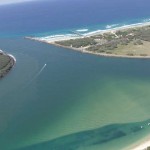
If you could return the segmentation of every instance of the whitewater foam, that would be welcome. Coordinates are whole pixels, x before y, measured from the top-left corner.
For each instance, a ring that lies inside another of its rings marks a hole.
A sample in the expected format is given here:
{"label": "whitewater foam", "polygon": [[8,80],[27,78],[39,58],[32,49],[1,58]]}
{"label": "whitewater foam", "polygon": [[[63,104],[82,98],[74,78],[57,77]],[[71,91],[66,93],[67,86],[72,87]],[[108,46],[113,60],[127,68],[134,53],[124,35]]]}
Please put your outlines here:
{"label": "whitewater foam", "polygon": [[120,24],[114,24],[110,25],[106,25],[106,27],[104,28],[108,29],[113,28],[119,25]]}
{"label": "whitewater foam", "polygon": [[13,57],[13,59],[16,64],[16,59],[12,54],[8,54],[8,57],[9,55],[12,59]]}
{"label": "whitewater foam", "polygon": [[[118,30],[131,28],[134,27],[139,27],[143,26],[150,25],[150,19],[147,19],[147,21],[142,20],[142,22],[131,24],[118,24],[106,25],[104,29],[100,28],[102,29],[92,30],[94,31],[87,29],[80,29],[76,30],[73,34],[68,33],[62,34],[51,35],[47,36],[39,37],[34,37],[32,38],[31,36],[31,39],[47,42],[51,42],[62,41],[66,40],[75,39],[83,37],[87,37],[105,33]],[[76,34],[76,32],[78,33],[79,31],[84,33],[81,34]],[[89,31],[90,32],[85,32],[85,31]]]}
{"label": "whitewater foam", "polygon": [[90,30],[88,29],[79,29],[75,31],[79,32],[86,32]]}

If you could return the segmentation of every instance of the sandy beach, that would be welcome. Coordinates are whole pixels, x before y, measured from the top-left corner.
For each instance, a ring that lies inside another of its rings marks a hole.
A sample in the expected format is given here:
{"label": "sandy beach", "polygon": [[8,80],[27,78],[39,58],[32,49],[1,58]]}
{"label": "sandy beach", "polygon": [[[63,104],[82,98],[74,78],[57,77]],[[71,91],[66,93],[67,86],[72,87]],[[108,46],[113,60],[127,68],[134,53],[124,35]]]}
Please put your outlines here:
{"label": "sandy beach", "polygon": [[150,25],[150,22],[146,22],[144,23],[140,23],[128,25],[124,25],[120,27],[117,27],[109,29],[103,30],[99,30],[87,33],[87,34],[84,35],[89,37],[90,36],[94,36],[100,34],[106,33],[119,31],[120,30],[124,30],[132,28],[142,27]]}
{"label": "sandy beach", "polygon": [[14,56],[11,54],[7,53],[0,49],[0,53],[5,54],[3,55],[8,55],[14,62],[15,63],[16,63],[16,59],[15,56]]}
{"label": "sandy beach", "polygon": [[14,60],[14,63],[16,63],[16,58],[11,54],[6,54]]}
{"label": "sandy beach", "polygon": [[[83,36],[77,35],[72,35],[74,34],[52,36],[40,37],[25,37],[31,40],[35,40],[41,42],[43,42],[49,44],[54,45],[58,47],[66,48],[72,50],[70,49],[84,53],[96,55],[106,57],[111,57],[128,58],[139,58],[143,59],[147,58],[150,59],[150,56],[130,56],[126,55],[112,54],[100,53],[84,50],[86,49],[71,47],[60,45],[54,42],[68,40],[72,39],[83,38],[97,35],[107,33],[111,33],[109,32],[115,33],[116,31],[129,29],[134,28],[149,26],[150,24],[150,22],[145,22],[147,23],[141,23],[129,25],[125,25],[120,27],[113,28],[105,30],[99,30],[91,32],[84,34],[81,35]],[[124,150],[147,150],[147,146],[148,148],[150,145],[150,137],[146,137],[146,138],[140,141],[141,142],[134,143],[129,147]]]}
{"label": "sandy beach", "polygon": [[112,34],[116,33],[116,32],[121,30],[122,31],[129,29],[145,27],[150,25],[150,22],[146,22],[144,23],[140,23],[128,25],[120,26],[122,27],[117,27],[109,29],[103,30],[99,30],[91,32],[84,34],[86,33],[80,34],[74,34],[58,35],[54,35],[43,37],[24,37],[31,40],[35,40],[37,41],[46,43],[60,47],[61,47],[74,50],[79,51],[83,53],[86,53],[101,56],[108,57],[112,57],[129,58],[150,58],[150,57],[149,53],[147,56],[137,55],[132,56],[123,54],[117,53],[110,54],[101,52],[102,53],[97,52],[89,51],[84,48],[80,47],[81,48],[76,48],[74,47],[61,45],[56,43],[56,42],[65,41],[72,39],[80,39],[85,38],[102,34],[103,35],[105,33],[112,33]]}
{"label": "sandy beach", "polygon": [[[77,51],[84,53],[95,55],[100,56],[106,57],[110,57],[125,58],[133,58],[131,59],[135,58],[139,58],[144,59],[142,58],[146,59],[144,58],[150,59],[150,56],[136,56],[122,55],[113,54],[99,53],[94,52],[90,51],[84,50],[81,48],[76,48],[72,47],[72,48],[65,46],[60,45],[53,42],[42,41],[48,44],[50,44],[55,45],[55,46],[64,48]],[[37,41],[42,42],[40,40]]]}
{"label": "sandy beach", "polygon": [[54,44],[53,43],[53,42],[60,41],[68,40],[73,39],[83,38],[97,35],[111,32],[115,32],[120,30],[124,30],[132,28],[135,28],[142,27],[150,25],[150,22],[146,22],[144,23],[140,23],[128,25],[124,25],[120,27],[111,28],[111,29],[102,30],[98,30],[91,32],[78,35],[79,34],[74,34],[54,35],[42,37],[26,37],[26,38],[34,40],[42,41],[45,42]]}
{"label": "sandy beach", "polygon": [[128,147],[123,150],[147,150],[148,147],[150,147],[150,136],[147,137],[140,141],[134,144],[129,147]]}
{"label": "sandy beach", "polygon": [[[11,69],[15,64],[16,63],[16,59],[13,55],[9,54],[8,54],[2,50],[0,50],[1,56],[1,65],[0,74],[0,78],[4,77]],[[9,61],[6,59],[9,58]]]}
{"label": "sandy beach", "polygon": [[150,140],[145,142],[141,144],[140,144],[131,150],[147,150],[147,149],[150,145]]}

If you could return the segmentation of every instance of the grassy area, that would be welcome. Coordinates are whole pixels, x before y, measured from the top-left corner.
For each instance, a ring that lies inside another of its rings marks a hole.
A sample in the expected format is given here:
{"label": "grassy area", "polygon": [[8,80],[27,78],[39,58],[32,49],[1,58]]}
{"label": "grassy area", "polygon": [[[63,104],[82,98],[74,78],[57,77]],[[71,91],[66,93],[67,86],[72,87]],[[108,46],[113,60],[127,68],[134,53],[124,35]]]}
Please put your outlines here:
{"label": "grassy area", "polygon": [[73,47],[77,48],[84,47],[91,45],[95,45],[96,44],[96,40],[95,42],[94,38],[80,38],[82,39],[77,39],[73,40],[73,39],[65,41],[59,41],[55,43],[57,44],[67,46]]}
{"label": "grassy area", "polygon": [[14,64],[14,60],[9,56],[5,54],[1,53],[0,54],[0,78],[1,78],[10,71],[10,70]]}
{"label": "grassy area", "polygon": [[56,44],[58,44],[62,46],[66,46],[72,48],[76,48],[80,50],[84,50],[95,53],[115,54],[116,55],[136,56],[150,56],[150,26],[147,26],[143,27],[139,27],[127,29],[117,30],[119,31],[113,31],[102,34],[97,35],[89,37],[83,37],[79,39],[75,39],[63,41],[56,42]]}
{"label": "grassy area", "polygon": [[103,52],[108,53],[112,54],[111,53],[113,54],[120,55],[137,56],[150,56],[150,42],[145,41],[141,41],[144,43],[141,45],[136,45],[132,42],[131,42],[127,45],[118,45],[117,48],[116,48],[113,50],[108,49]]}

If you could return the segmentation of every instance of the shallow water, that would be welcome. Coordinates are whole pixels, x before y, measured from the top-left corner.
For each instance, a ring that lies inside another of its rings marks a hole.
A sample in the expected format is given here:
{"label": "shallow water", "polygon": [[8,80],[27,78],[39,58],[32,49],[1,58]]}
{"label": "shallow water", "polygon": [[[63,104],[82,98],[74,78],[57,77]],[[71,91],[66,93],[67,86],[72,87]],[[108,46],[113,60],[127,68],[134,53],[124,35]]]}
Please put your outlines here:
{"label": "shallow water", "polygon": [[38,42],[32,41],[22,38],[23,36],[34,35],[39,36],[51,34],[58,34],[71,33],[76,30],[88,32],[96,30],[109,28],[127,24],[149,21],[149,0],[113,0],[108,2],[108,0],[95,0],[91,1],[85,0],[81,1],[77,0],[70,2],[69,0],[55,1],[42,0],[37,2],[14,4],[15,5],[0,6],[0,48],[13,55],[17,58],[17,63],[8,75],[0,81],[0,149],[5,150],[42,150],[46,149],[67,150],[73,149],[83,150],[119,150],[139,140],[148,135],[150,131],[148,124],[150,117],[149,107],[150,103],[150,95],[149,91],[150,87],[150,59],[136,59],[108,58],[85,54],[62,48],[55,47],[50,45]]}
{"label": "shallow water", "polygon": [[[59,138],[46,142],[45,142],[31,146],[21,149],[20,150],[45,150],[49,149],[62,150],[74,150],[78,149],[83,150],[81,149],[92,150],[101,149],[106,150],[104,149],[115,150],[119,150],[123,148],[127,143],[127,142],[131,144],[133,141],[133,137],[135,141],[135,136],[136,138],[140,135],[141,136],[144,131],[143,132],[143,128],[148,128],[149,124],[146,124],[150,121],[148,120],[144,122],[133,123],[125,124],[114,124],[103,127],[98,129],[90,130],[84,132],[80,132],[75,134],[73,134]],[[121,143],[116,145],[116,141]],[[131,139],[127,141],[126,138]],[[141,124],[143,125],[145,126],[141,126]]]}
{"label": "shallow water", "polygon": [[[1,81],[0,90],[1,91],[0,98],[0,145],[3,150],[12,150],[20,147],[24,147],[52,140],[67,135],[90,130],[100,129],[105,131],[105,126],[119,123],[119,124],[135,122],[140,122],[149,119],[150,114],[149,109],[150,100],[149,99],[150,95],[149,90],[150,86],[149,81],[150,72],[149,68],[150,64],[150,60],[146,59],[132,59],[110,58],[100,57],[92,55],[84,54],[70,50],[56,47],[46,44],[28,40],[21,38],[16,39],[1,39],[0,42],[1,48],[16,56],[17,62],[12,71]],[[128,141],[128,134],[123,139]],[[105,145],[109,149],[109,143]],[[48,65],[43,69],[44,64]],[[109,142],[112,142],[113,138],[111,138]],[[120,140],[121,137],[115,141]],[[150,132],[146,132],[145,135]]]}

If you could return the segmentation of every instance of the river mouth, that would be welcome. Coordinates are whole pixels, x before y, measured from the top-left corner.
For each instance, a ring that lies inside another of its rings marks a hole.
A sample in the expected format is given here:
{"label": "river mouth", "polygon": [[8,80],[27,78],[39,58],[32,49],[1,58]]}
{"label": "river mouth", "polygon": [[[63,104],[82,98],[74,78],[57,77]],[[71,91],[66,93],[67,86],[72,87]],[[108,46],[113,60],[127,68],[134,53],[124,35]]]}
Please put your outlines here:
{"label": "river mouth", "polygon": [[[140,122],[149,119],[149,96],[150,98],[149,89],[150,87],[149,82],[150,70],[149,72],[150,60],[110,58],[99,57],[68,50],[64,48],[60,48],[46,44],[21,38],[11,39],[0,39],[0,46],[16,57],[17,63],[11,72],[1,81],[0,88],[1,93],[0,96],[0,118],[1,123],[0,128],[0,144],[3,150],[10,150],[24,147],[48,141],[71,134],[84,131],[96,129],[113,124],[124,124],[134,122]],[[143,131],[138,133],[138,136],[132,138],[133,142],[145,136],[149,133],[148,128],[144,128]],[[114,144],[104,144],[108,149],[120,141],[121,138],[115,140]],[[129,135],[123,137],[123,141],[129,144]],[[125,144],[121,144],[117,147],[125,147]],[[9,40],[9,45],[7,44]]]}

